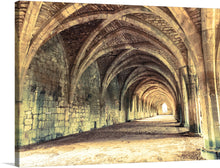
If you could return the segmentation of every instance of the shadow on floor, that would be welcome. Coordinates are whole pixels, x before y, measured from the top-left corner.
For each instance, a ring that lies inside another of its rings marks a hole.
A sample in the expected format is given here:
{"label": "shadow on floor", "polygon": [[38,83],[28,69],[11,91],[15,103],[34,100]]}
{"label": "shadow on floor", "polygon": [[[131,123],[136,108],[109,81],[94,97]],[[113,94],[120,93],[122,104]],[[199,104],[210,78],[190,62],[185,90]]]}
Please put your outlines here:
{"label": "shadow on floor", "polygon": [[132,122],[123,123],[107,127],[80,133],[68,136],[42,143],[25,146],[20,148],[19,151],[23,151],[37,149],[41,148],[45,149],[56,146],[68,145],[81,142],[101,142],[109,140],[113,141],[126,140],[133,141],[131,140],[146,139],[160,139],[171,138],[190,137],[194,137],[195,135],[190,133],[186,128],[182,127],[179,126],[179,123],[175,122],[155,121],[130,121]]}

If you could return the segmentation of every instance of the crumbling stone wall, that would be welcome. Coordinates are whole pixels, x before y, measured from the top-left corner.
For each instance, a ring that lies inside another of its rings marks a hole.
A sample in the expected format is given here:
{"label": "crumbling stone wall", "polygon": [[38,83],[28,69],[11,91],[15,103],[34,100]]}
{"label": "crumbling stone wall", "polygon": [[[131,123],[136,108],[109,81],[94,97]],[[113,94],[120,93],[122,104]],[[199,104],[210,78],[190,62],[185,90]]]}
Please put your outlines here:
{"label": "crumbling stone wall", "polygon": [[20,108],[19,122],[20,122],[18,129],[19,135],[16,141],[16,146],[21,146],[43,142],[61,137],[111,125],[123,122],[125,122],[125,112],[120,110],[119,106],[120,88],[117,76],[113,79],[108,88],[104,99],[101,98],[101,82],[99,69],[96,61],[88,67],[80,79],[77,86],[73,102],[69,103],[68,99],[69,95],[68,88],[69,90],[69,72],[65,56],[65,52],[62,45],[59,41],[58,35],[50,40],[40,48],[32,61],[27,73],[24,85],[22,104],[22,108]]}
{"label": "crumbling stone wall", "polygon": [[78,83],[76,90],[76,94],[74,96],[73,104],[72,108],[75,110],[76,116],[71,118],[73,119],[69,121],[71,122],[70,123],[75,126],[76,131],[71,133],[76,133],[84,131],[87,131],[94,128],[98,128],[101,127],[99,120],[100,114],[100,77],[97,65],[97,63],[93,63],[83,74],[79,82]]}
{"label": "crumbling stone wall", "polygon": [[67,126],[66,120],[67,120],[68,107],[65,103],[68,97],[68,79],[68,72],[66,64],[64,57],[65,54],[61,44],[59,42],[58,37],[55,37],[50,40],[43,46],[39,49],[36,55],[33,59],[27,73],[24,85],[23,92],[22,109],[20,109],[20,122],[19,127],[20,135],[19,139],[16,143],[21,146],[45,141],[53,139],[67,134],[66,128]]}
{"label": "crumbling stone wall", "polygon": [[121,111],[119,109],[119,105],[120,89],[119,84],[116,76],[110,83],[107,89],[105,97],[105,101],[106,105],[105,108],[105,112],[106,124],[109,125],[116,124],[122,122],[123,122],[123,117],[121,115]]}

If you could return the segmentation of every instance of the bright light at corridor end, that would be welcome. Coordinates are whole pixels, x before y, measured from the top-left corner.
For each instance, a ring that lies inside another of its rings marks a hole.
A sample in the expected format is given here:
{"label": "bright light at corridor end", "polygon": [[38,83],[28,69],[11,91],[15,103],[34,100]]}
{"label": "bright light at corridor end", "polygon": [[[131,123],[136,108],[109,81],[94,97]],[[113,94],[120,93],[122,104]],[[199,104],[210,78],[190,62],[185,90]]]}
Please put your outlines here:
{"label": "bright light at corridor end", "polygon": [[163,113],[166,113],[167,111],[167,104],[165,103],[162,104],[162,109]]}

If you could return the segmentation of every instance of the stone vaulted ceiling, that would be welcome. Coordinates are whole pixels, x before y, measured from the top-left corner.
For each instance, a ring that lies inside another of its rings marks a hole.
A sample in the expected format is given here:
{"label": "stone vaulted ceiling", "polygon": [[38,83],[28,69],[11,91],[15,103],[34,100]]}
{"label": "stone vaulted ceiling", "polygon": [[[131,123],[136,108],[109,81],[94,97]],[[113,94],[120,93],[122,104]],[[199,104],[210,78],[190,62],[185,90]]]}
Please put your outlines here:
{"label": "stone vaulted ceiling", "polygon": [[[91,4],[18,1],[15,5],[15,42],[16,52],[15,77],[17,118],[24,119],[26,134],[21,134],[28,137],[28,131],[34,127],[29,113],[36,113],[31,106],[27,111],[23,108],[29,108],[25,101],[33,106],[33,100],[29,97],[38,95],[37,100],[37,106],[44,108],[44,101],[48,106],[50,112],[51,108],[55,117],[60,112],[65,113],[67,119],[66,126],[67,131],[65,135],[74,134],[73,127],[69,124],[74,124],[76,119],[80,128],[74,131],[81,130],[83,118],[75,118],[75,106],[80,109],[77,113],[83,113],[85,121],[93,122],[95,129],[97,124],[103,126],[116,123],[116,120],[126,122],[132,116],[134,120],[145,116],[150,117],[161,112],[162,104],[166,103],[169,110],[182,125],[189,127],[189,131],[198,133],[202,131],[207,152],[216,155],[220,147],[219,110],[220,98],[220,9],[142,6],[99,4]],[[91,114],[98,118],[92,120],[86,116]],[[22,144],[30,144],[29,138],[24,137],[26,141]],[[93,128],[90,122],[86,130]],[[60,118],[64,121],[64,114]],[[25,116],[30,117],[28,121]],[[60,133],[59,129],[56,133]]]}
{"label": "stone vaulted ceiling", "polygon": [[[111,81],[116,77],[120,80],[122,86],[121,93],[122,98],[128,89],[132,90],[133,95],[137,95],[147,102],[159,106],[163,101],[173,107],[182,99],[181,84],[179,77],[181,68],[188,67],[191,73],[194,73],[205,66],[201,60],[202,56],[202,45],[201,34],[202,30],[201,17],[201,9],[193,8],[177,8],[121,5],[92,4],[57,3],[49,2],[21,2],[15,5],[16,15],[16,37],[20,39],[20,44],[18,44],[19,58],[20,62],[16,66],[20,75],[18,75],[21,85],[31,61],[39,48],[55,35],[57,35],[62,43],[65,50],[67,66],[68,66],[70,83],[70,102],[72,99],[77,83],[85,70],[93,63],[97,61],[100,70],[102,91],[103,96]],[[216,23],[218,23],[218,17],[216,17]],[[152,97],[158,97],[153,100]],[[204,79],[198,78],[202,81]]]}
{"label": "stone vaulted ceiling", "polygon": [[[29,63],[39,47],[48,41],[53,35],[58,35],[63,44],[66,54],[66,58],[69,69],[70,81],[73,85],[73,89],[83,72],[95,61],[98,63],[101,75],[102,85],[102,92],[104,92],[113,78],[117,76],[123,84],[122,94],[125,94],[128,88],[144,99],[149,100],[153,97],[157,97],[155,104],[164,102],[173,107],[179,101],[180,89],[180,85],[178,77],[179,73],[178,69],[187,65],[189,60],[188,57],[188,51],[182,29],[172,9],[165,7],[131,6],[121,5],[87,4],[77,4],[63,3],[43,2],[35,4],[32,2],[20,2],[16,4],[16,26],[19,32],[24,26],[31,31],[30,35],[20,32],[19,36],[24,34],[25,44],[29,44],[30,48],[21,47],[21,51],[28,53],[29,57],[20,68],[25,75],[25,68],[21,68],[22,66],[26,67]],[[187,8],[183,10],[194,26],[196,31],[201,32],[201,13],[200,9],[192,8]],[[33,9],[36,15],[28,18],[25,14]],[[32,28],[27,22],[33,22]]]}

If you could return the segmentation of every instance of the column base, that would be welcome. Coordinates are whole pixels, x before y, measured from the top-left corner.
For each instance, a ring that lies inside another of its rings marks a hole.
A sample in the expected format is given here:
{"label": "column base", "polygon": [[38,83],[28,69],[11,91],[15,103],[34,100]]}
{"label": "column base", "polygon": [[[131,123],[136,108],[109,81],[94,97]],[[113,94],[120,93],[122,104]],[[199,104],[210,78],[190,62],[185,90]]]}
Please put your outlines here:
{"label": "column base", "polygon": [[190,135],[196,137],[202,137],[202,134],[197,132],[190,132]]}
{"label": "column base", "polygon": [[189,128],[189,124],[185,123],[184,122],[184,127],[185,127]]}
{"label": "column base", "polygon": [[180,123],[181,128],[182,127],[189,128],[189,124],[185,123]]}
{"label": "column base", "polygon": [[204,159],[211,160],[215,160],[220,159],[220,150],[208,150],[203,148],[202,150],[201,148],[201,155]]}

